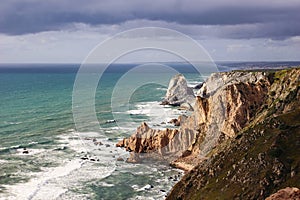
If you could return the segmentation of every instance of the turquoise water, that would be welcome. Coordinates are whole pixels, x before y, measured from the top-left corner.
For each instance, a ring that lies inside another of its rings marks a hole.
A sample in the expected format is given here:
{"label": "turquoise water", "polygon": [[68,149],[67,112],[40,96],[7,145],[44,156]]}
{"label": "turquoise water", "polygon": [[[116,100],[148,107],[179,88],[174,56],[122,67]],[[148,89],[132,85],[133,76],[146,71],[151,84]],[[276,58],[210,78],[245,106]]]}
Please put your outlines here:
{"label": "turquoise water", "polygon": [[[116,86],[117,81],[124,75],[124,71],[118,70],[107,72],[101,79],[97,88],[95,103],[95,109],[97,117],[97,122],[92,122],[83,117],[82,121],[87,125],[79,131],[74,124],[72,109],[72,102],[73,86],[76,76],[77,66],[56,65],[55,70],[51,70],[51,66],[43,66],[43,71],[37,66],[29,71],[23,68],[9,69],[0,69],[0,106],[1,110],[0,117],[0,199],[109,199],[158,199],[163,198],[175,182],[169,180],[169,176],[180,176],[180,172],[162,163],[132,164],[116,161],[117,157],[128,158],[128,153],[121,149],[113,146],[118,140],[133,133],[137,126],[143,121],[147,121],[152,125],[156,125],[163,121],[180,114],[177,109],[160,106],[159,102],[165,94],[167,86],[162,86],[155,83],[147,84],[137,87],[129,100],[129,110],[116,100],[114,107],[117,112],[113,114],[111,97]],[[199,75],[192,72],[185,72],[186,76],[190,82],[201,81]],[[118,92],[117,97],[121,99],[128,92],[125,88]],[[92,139],[103,142],[101,146],[94,145]],[[117,119],[117,123],[106,123],[110,120]],[[140,74],[133,79],[145,79]],[[161,111],[167,114],[161,118]],[[89,157],[88,161],[82,158]]]}

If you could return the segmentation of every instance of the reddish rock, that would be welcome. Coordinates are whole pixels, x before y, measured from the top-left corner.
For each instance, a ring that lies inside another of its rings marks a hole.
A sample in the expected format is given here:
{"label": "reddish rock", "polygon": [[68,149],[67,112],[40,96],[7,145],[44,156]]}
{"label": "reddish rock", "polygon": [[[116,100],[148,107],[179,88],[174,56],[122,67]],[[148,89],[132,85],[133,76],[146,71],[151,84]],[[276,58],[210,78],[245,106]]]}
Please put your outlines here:
{"label": "reddish rock", "polygon": [[292,187],[288,187],[283,189],[282,189],[273,194],[267,198],[265,199],[268,200],[299,200],[300,198],[300,190],[298,188]]}

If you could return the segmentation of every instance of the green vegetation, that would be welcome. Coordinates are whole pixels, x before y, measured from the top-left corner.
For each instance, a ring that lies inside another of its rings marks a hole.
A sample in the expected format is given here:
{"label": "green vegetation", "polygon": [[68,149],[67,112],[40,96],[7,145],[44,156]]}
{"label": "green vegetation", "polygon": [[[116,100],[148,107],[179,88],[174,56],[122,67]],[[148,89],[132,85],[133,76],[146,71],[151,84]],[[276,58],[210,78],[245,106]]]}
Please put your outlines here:
{"label": "green vegetation", "polygon": [[270,87],[269,94],[269,98],[259,111],[254,119],[241,131],[233,138],[227,140],[219,145],[209,153],[209,159],[201,163],[185,176],[173,189],[167,199],[195,199],[207,199],[264,199],[271,194],[285,187],[300,187],[300,115],[299,78],[300,70],[287,69],[287,70],[276,71],[271,77],[275,80]]}

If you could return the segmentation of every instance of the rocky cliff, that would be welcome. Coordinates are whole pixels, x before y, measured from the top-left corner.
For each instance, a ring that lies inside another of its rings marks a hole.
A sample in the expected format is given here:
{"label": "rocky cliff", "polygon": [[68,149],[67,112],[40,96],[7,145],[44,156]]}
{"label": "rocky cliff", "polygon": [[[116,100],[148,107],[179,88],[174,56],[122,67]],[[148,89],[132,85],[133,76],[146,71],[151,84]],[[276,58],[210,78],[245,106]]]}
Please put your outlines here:
{"label": "rocky cliff", "polygon": [[[228,73],[234,76],[240,73],[246,73],[248,78],[230,85],[225,86],[229,92],[226,92],[229,105],[226,108],[234,111],[224,122],[220,130],[228,137],[219,143],[213,149],[206,154],[206,160],[202,161],[188,173],[183,178],[172,190],[167,199],[259,199],[263,199],[280,189],[289,186],[296,187],[300,187],[300,117],[300,68],[269,72],[234,72]],[[257,77],[251,81],[251,77]]]}
{"label": "rocky cliff", "polygon": [[277,71],[241,71],[218,73],[212,74],[200,89],[195,100],[194,111],[190,117],[180,117],[180,125],[177,129],[155,130],[144,124],[129,138],[119,142],[118,146],[124,147],[128,150],[137,153],[154,153],[169,161],[172,165],[190,171],[173,189],[167,199],[232,199],[236,198],[249,199],[262,199],[275,192],[282,187],[289,186],[299,187],[299,172],[300,162],[298,154],[300,142],[299,125],[300,117],[299,104],[300,96],[299,92],[300,68]]}

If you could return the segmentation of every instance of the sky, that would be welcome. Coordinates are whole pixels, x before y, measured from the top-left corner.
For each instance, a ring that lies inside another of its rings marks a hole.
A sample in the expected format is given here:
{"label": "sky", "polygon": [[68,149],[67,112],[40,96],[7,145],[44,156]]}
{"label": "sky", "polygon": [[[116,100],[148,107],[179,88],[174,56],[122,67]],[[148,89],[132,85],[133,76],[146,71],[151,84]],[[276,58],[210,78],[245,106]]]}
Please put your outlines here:
{"label": "sky", "polygon": [[[214,61],[300,61],[300,0],[254,0],[250,1],[238,0],[212,0],[208,1],[194,0],[89,0],[0,0],[0,63],[81,63],[95,46],[118,33],[134,28],[149,27],[159,27],[172,29],[187,35],[197,41],[209,54]],[[137,55],[128,56],[127,60],[137,59],[137,61],[152,60],[171,60],[175,57],[155,52],[143,52]]]}

